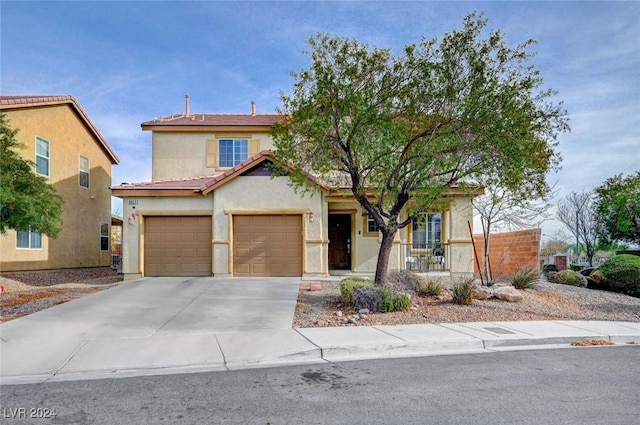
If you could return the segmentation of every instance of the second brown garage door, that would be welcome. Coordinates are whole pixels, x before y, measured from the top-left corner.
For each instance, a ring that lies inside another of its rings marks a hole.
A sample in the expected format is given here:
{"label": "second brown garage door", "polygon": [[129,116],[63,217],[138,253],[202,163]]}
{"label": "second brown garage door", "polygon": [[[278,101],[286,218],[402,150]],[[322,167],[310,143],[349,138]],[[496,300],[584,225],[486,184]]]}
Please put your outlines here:
{"label": "second brown garage door", "polygon": [[145,254],[144,275],[149,276],[212,276],[212,251],[211,247],[212,233],[212,216],[152,216],[145,218]]}
{"label": "second brown garage door", "polygon": [[302,276],[302,217],[298,215],[239,215],[233,217],[234,249],[234,276]]}

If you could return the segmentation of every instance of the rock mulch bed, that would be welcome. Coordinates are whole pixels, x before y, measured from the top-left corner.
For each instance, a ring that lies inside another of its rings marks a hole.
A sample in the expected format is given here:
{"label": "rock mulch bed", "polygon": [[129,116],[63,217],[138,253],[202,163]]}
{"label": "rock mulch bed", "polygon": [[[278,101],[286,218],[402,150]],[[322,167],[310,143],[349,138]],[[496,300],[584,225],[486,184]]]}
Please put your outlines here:
{"label": "rock mulch bed", "polygon": [[617,293],[569,286],[540,281],[536,285],[535,289],[519,290],[523,299],[519,302],[508,302],[493,298],[482,300],[475,300],[471,306],[455,305],[447,294],[437,297],[414,297],[408,310],[400,312],[369,314],[360,314],[342,305],[339,294],[339,282],[324,282],[320,291],[300,291],[293,323],[293,327],[356,326],[379,325],[393,325],[489,321],[576,320],[628,321],[640,322],[640,299]]}
{"label": "rock mulch bed", "polygon": [[97,267],[93,268],[69,269],[23,272],[7,272],[0,274],[0,286],[4,288],[4,293],[0,294],[0,322],[4,322],[48,308],[116,285],[123,281],[123,276],[118,274],[109,267]]}

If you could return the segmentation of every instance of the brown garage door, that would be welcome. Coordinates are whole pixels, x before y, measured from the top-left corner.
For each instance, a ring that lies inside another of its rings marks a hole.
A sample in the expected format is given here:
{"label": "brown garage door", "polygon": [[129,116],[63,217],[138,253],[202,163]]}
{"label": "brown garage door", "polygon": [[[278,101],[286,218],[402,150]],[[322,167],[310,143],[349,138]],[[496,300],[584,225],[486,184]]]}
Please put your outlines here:
{"label": "brown garage door", "polygon": [[213,273],[211,269],[212,257],[211,243],[212,237],[212,221],[211,216],[164,216],[160,217],[145,217],[145,265],[144,270],[146,276],[209,276]]}
{"label": "brown garage door", "polygon": [[302,217],[298,215],[253,215],[251,216],[234,216],[233,228],[234,238],[234,276],[302,276]]}

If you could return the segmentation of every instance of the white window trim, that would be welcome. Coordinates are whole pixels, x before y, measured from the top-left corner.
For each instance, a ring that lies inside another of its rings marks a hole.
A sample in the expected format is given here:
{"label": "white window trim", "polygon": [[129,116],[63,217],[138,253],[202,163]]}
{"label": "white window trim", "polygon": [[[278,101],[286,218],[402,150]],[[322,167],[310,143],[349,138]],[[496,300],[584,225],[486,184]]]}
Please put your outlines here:
{"label": "white window trim", "polygon": [[[48,174],[43,174],[38,172],[35,166],[35,174],[43,176],[49,178],[51,175],[51,144],[48,140],[43,138],[39,136],[36,136],[35,147],[34,152],[35,150],[35,160],[37,165],[37,157],[43,158],[47,160],[48,168]],[[46,143],[48,148],[48,152],[49,156],[48,157],[38,154],[38,139]]]}
{"label": "white window trim", "polygon": [[[20,231],[16,231],[16,250],[24,250],[35,251],[42,250],[44,245],[43,241],[44,239],[44,235],[38,232],[34,232],[30,230],[28,231],[21,231],[23,232],[27,232],[29,236],[29,247],[19,247],[18,244],[18,235]],[[40,247],[32,247],[31,245],[32,237],[31,235],[36,233],[40,234]]]}

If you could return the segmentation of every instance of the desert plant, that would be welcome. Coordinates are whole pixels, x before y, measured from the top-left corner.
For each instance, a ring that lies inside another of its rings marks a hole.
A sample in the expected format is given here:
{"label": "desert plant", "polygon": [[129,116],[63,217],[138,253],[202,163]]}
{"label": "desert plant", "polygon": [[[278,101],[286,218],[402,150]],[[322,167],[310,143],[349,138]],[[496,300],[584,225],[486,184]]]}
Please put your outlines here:
{"label": "desert plant", "polygon": [[587,287],[587,282],[586,278],[579,273],[571,270],[564,270],[556,273],[552,279],[550,276],[549,280],[555,283],[574,286]]}
{"label": "desert plant", "polygon": [[409,304],[410,304],[411,298],[409,294],[403,293],[401,294],[397,294],[394,299],[394,311],[402,311],[408,308]]}
{"label": "desert plant", "polygon": [[512,285],[517,289],[527,289],[534,288],[535,284],[539,277],[538,272],[532,269],[518,270],[511,279]]}
{"label": "desert plant", "polygon": [[342,301],[345,305],[352,305],[353,301],[353,292],[357,289],[373,285],[373,281],[361,278],[355,277],[350,277],[342,280],[339,287],[340,289],[340,294]]}
{"label": "desert plant", "polygon": [[444,285],[442,282],[435,280],[429,280],[420,285],[420,290],[423,294],[427,295],[436,296],[440,294],[444,289]]}
{"label": "desert plant", "polygon": [[627,254],[623,254],[612,257],[599,266],[597,270],[592,274],[592,278],[597,282],[602,282],[608,288],[615,292],[619,292],[637,297],[640,297],[640,257]]}
{"label": "desert plant", "polygon": [[453,286],[453,302],[462,305],[471,305],[473,301],[474,287],[473,279],[459,279]]}
{"label": "desert plant", "polygon": [[384,312],[390,312],[394,311],[394,301],[393,292],[390,290],[386,288],[381,288],[379,289],[382,299],[381,311]]}
{"label": "desert plant", "polygon": [[372,285],[355,289],[352,294],[352,298],[353,306],[358,310],[363,309],[367,309],[371,312],[378,312],[382,311],[382,304],[383,298],[379,287]]}

